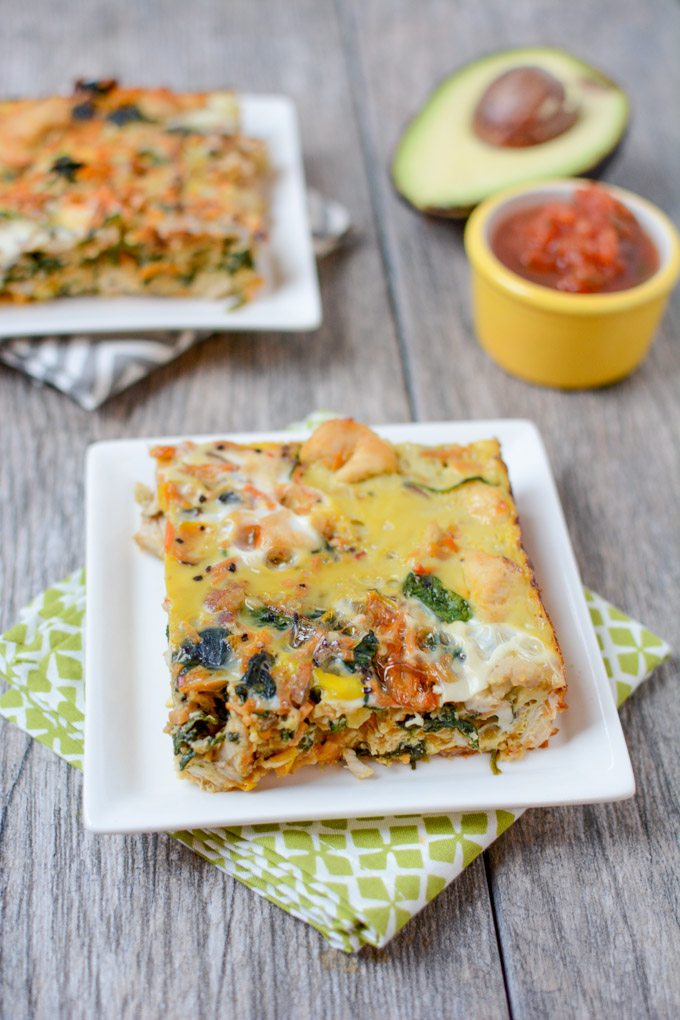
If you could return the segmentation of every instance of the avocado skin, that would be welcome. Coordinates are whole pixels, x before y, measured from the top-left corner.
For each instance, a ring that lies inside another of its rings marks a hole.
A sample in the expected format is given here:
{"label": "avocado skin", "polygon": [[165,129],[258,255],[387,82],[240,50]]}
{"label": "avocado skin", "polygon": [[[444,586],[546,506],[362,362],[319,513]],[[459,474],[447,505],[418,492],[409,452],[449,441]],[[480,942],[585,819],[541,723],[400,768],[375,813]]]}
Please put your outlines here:
{"label": "avocado skin", "polygon": [[617,91],[627,103],[627,115],[618,136],[613,139],[610,150],[590,165],[584,164],[582,168],[570,174],[555,173],[546,176],[575,176],[595,179],[600,177],[619,156],[629,130],[630,104],[627,95],[620,85],[602,72],[569,53],[556,47],[523,47],[504,51],[496,51],[461,65],[456,71],[440,80],[431,91],[414,116],[407,121],[392,155],[390,174],[391,181],[399,199],[418,213],[430,217],[457,220],[466,219],[481,201],[503,188],[498,188],[471,204],[436,206],[422,206],[411,200],[397,182],[394,171],[396,158],[412,125],[416,122],[436,94],[449,82],[458,77],[465,71],[496,57],[516,55],[518,59],[540,52],[548,54],[558,54],[569,59],[573,64],[581,67],[606,87]]}

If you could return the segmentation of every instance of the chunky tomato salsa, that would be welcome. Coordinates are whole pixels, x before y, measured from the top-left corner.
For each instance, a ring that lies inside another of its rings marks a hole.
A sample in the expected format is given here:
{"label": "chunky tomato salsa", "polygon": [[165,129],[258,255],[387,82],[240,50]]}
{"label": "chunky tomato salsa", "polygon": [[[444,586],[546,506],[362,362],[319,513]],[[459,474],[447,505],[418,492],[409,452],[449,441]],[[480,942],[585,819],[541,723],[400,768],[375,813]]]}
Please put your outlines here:
{"label": "chunky tomato salsa", "polygon": [[656,248],[631,211],[602,188],[592,185],[575,191],[569,201],[548,201],[512,214],[498,224],[491,241],[491,248],[502,263],[527,280],[561,291],[576,293],[602,293],[626,290],[647,280],[659,267],[659,257]]}

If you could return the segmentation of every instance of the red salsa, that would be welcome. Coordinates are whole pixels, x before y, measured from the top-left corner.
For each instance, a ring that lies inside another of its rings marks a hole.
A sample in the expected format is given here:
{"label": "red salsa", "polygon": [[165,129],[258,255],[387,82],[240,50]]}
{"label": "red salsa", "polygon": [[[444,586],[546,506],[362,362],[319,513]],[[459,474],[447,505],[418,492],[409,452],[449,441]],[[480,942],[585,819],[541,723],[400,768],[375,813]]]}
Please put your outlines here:
{"label": "red salsa", "polygon": [[631,211],[603,188],[593,185],[576,190],[569,201],[548,201],[509,215],[495,229],[491,242],[494,253],[505,266],[529,281],[562,291],[576,293],[604,293],[629,289],[645,281],[655,273],[660,263],[656,248]]}

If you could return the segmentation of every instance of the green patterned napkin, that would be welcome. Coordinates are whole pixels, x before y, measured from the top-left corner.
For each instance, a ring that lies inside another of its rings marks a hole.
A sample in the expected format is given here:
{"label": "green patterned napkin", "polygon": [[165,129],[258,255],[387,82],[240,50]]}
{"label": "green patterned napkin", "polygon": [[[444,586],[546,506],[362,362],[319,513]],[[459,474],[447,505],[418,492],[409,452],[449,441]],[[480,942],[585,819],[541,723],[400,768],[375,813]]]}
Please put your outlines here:
{"label": "green patterned napkin", "polygon": [[[366,944],[383,947],[403,925],[459,875],[461,871],[522,813],[499,810],[488,812],[278,824],[177,833],[173,836],[217,867],[236,878],[288,912],[316,927],[335,948],[353,953]],[[20,622],[0,639],[0,674],[10,687],[0,699],[0,713],[76,767],[82,767],[84,707],[82,653],[85,588],[84,571],[78,571],[41,595],[21,613]],[[666,643],[595,594],[585,592],[607,671],[620,705],[671,651]]]}

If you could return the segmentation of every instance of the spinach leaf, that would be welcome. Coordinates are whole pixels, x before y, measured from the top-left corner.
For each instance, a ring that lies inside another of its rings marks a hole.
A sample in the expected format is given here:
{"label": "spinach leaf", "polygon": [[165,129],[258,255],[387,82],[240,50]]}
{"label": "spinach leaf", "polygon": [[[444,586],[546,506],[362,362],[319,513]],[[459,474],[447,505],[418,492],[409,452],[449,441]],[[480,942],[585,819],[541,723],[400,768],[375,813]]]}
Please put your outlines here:
{"label": "spinach leaf", "polygon": [[195,742],[204,740],[211,737],[210,727],[220,724],[218,718],[201,710],[195,710],[184,724],[175,728],[172,734],[173,746],[173,751],[175,755],[183,754]]}
{"label": "spinach leaf", "polygon": [[378,754],[372,754],[367,745],[363,744],[356,745],[355,750],[358,756],[369,756],[374,757],[379,761],[395,758],[405,755],[409,755],[409,761],[411,768],[415,770],[417,761],[421,760],[427,756],[427,749],[425,739],[421,739],[412,744],[406,743],[399,744],[395,750],[389,752]]}
{"label": "spinach leaf", "polygon": [[440,619],[444,622],[466,621],[472,617],[472,610],[469,604],[462,596],[446,588],[436,575],[428,574],[418,575],[411,571],[406,578],[402,589],[404,596],[418,599]]}
{"label": "spinach leaf", "polygon": [[423,731],[428,732],[437,732],[444,729],[458,730],[467,736],[470,740],[471,745],[474,749],[478,749],[478,737],[476,728],[469,720],[460,719],[456,711],[452,705],[446,703],[437,713],[430,714],[424,718]]}
{"label": "spinach leaf", "polygon": [[90,120],[95,116],[95,108],[91,101],[87,100],[72,107],[71,113],[72,119],[81,121]]}
{"label": "spinach leaf", "polygon": [[228,632],[225,628],[215,627],[205,629],[200,632],[199,660],[205,668],[213,670],[221,668],[230,656],[231,648],[227,640]]}
{"label": "spinach leaf", "polygon": [[222,266],[223,269],[231,275],[242,269],[254,269],[254,264],[252,254],[249,250],[228,252],[225,257]]}
{"label": "spinach leaf", "polygon": [[179,771],[183,771],[184,769],[193,758],[196,757],[197,752],[192,749],[190,749],[182,756],[179,762]]}
{"label": "spinach leaf", "polygon": [[124,126],[130,123],[137,122],[149,122],[149,118],[142,113],[136,105],[132,104],[124,104],[119,107],[108,114],[106,120],[118,126]]}
{"label": "spinach leaf", "polygon": [[259,626],[263,627],[268,626],[280,631],[286,630],[291,626],[293,622],[289,617],[270,606],[262,606],[248,610],[251,616]]}
{"label": "spinach leaf", "polygon": [[469,483],[477,481],[487,485],[495,484],[481,476],[469,476],[450,486],[443,488],[439,488],[433,487],[421,482],[413,482],[409,481],[405,483],[408,487],[424,490],[436,494],[444,494],[449,493],[458,489]]}
{"label": "spinach leaf", "polygon": [[346,665],[353,671],[359,670],[364,671],[368,670],[377,651],[379,646],[378,639],[373,631],[369,630],[353,649],[353,659],[349,660],[344,660]]}
{"label": "spinach leaf", "polygon": [[83,169],[84,163],[77,161],[66,155],[57,158],[52,164],[51,171],[64,178],[71,183],[75,181],[75,176],[78,170]]}
{"label": "spinach leaf", "polygon": [[189,668],[198,665],[210,670],[216,670],[224,666],[231,654],[231,648],[227,639],[229,633],[226,628],[216,627],[205,629],[199,632],[199,639],[196,643],[186,639],[173,655],[174,661],[179,662]]}
{"label": "spinach leaf", "polygon": [[109,79],[94,80],[80,79],[76,80],[76,92],[90,93],[96,95],[105,95],[114,89],[117,85],[117,79]]}
{"label": "spinach leaf", "polygon": [[[151,148],[139,149],[137,155],[147,161],[150,166],[158,166],[166,164],[171,160],[163,154]],[[159,260],[157,256],[149,259],[151,261]]]}
{"label": "spinach leaf", "polygon": [[232,490],[224,490],[217,497],[220,502],[224,504],[235,503],[241,502],[240,496],[236,491]]}
{"label": "spinach leaf", "polygon": [[241,682],[236,688],[236,693],[244,703],[252,693],[268,700],[276,695],[276,685],[269,669],[274,661],[274,657],[266,651],[262,651],[253,656],[249,661],[246,671],[243,676]]}
{"label": "spinach leaf", "polygon": [[298,750],[305,751],[311,748],[315,741],[315,727],[310,726],[303,735],[298,744]]}
{"label": "spinach leaf", "polygon": [[424,740],[418,740],[416,743],[408,745],[400,745],[396,753],[407,753],[409,756],[409,762],[412,770],[415,770],[417,761],[421,760],[427,756],[427,748]]}
{"label": "spinach leaf", "polygon": [[50,273],[58,270],[63,267],[62,261],[52,256],[47,255],[42,252],[32,252],[28,254],[32,261],[36,271]]}

